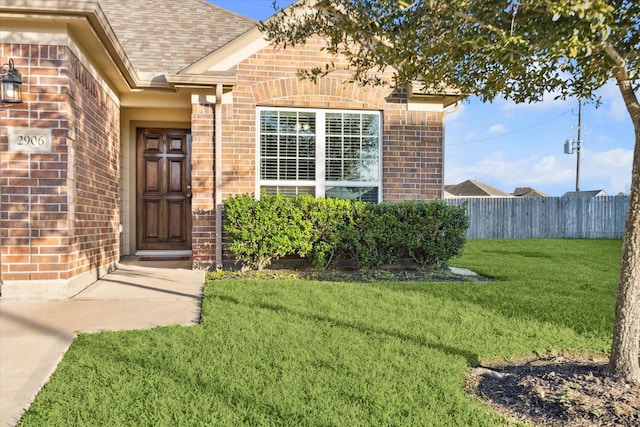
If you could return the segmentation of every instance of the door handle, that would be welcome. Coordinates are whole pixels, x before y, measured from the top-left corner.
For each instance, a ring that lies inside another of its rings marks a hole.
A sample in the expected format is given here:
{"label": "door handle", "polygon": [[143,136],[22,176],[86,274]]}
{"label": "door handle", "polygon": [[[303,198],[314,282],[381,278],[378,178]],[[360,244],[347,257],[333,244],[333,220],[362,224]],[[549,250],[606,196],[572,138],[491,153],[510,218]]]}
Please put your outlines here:
{"label": "door handle", "polygon": [[185,197],[190,198],[192,198],[192,189],[191,185],[187,185],[186,190]]}

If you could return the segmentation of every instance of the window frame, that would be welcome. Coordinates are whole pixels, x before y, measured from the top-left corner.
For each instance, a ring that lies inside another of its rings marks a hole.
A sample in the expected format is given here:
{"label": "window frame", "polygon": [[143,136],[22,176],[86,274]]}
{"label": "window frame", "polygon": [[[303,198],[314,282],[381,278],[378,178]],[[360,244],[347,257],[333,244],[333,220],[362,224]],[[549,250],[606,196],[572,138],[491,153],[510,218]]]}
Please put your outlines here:
{"label": "window frame", "polygon": [[[382,203],[383,197],[383,112],[374,110],[361,110],[283,107],[257,106],[256,111],[256,190],[256,198],[259,199],[262,187],[315,187],[315,198],[326,197],[326,188],[331,187],[369,187],[378,189],[377,203]],[[271,112],[276,111],[281,112],[314,113],[316,126],[315,141],[315,180],[262,180],[261,169],[262,162],[261,149],[261,116],[264,111]],[[326,117],[327,113],[352,114],[370,114],[378,116],[378,148],[378,181],[338,181],[326,179],[327,144],[326,127]]]}

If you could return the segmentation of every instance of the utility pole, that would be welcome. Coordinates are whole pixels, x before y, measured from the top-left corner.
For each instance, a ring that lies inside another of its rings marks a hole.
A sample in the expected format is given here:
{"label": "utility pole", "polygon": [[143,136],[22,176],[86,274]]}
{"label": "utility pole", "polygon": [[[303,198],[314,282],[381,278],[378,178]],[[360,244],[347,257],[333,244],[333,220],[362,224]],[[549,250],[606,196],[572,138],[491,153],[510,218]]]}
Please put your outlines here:
{"label": "utility pole", "polygon": [[580,173],[581,155],[582,137],[581,139],[582,119],[582,103],[580,98],[579,102],[578,117],[577,141],[577,147],[576,151],[577,156],[576,179],[576,192],[580,192]]}
{"label": "utility pole", "polygon": [[579,98],[578,118],[577,141],[570,139],[566,139],[564,150],[565,154],[573,154],[574,146],[575,144],[576,153],[577,157],[576,176],[576,192],[580,192],[580,175],[581,153],[582,142],[583,143],[581,134],[582,128],[582,102]]}

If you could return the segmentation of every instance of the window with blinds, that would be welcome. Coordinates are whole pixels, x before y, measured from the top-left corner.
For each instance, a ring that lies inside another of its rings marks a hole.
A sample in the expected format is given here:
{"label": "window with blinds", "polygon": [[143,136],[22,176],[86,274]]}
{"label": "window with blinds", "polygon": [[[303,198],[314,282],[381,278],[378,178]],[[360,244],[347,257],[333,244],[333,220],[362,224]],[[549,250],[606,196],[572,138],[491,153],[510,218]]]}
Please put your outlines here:
{"label": "window with blinds", "polygon": [[258,140],[259,146],[258,177],[259,192],[282,193],[286,195],[313,194],[317,197],[334,197],[344,199],[354,199],[377,203],[381,201],[381,116],[379,112],[361,111],[346,111],[311,109],[258,108]]}

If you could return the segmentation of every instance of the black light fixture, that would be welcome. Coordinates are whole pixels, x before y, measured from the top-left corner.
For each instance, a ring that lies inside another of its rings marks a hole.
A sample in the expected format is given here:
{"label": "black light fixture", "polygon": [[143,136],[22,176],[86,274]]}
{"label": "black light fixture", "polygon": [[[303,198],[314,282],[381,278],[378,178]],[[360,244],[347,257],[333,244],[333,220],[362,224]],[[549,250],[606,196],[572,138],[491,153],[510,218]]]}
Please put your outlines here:
{"label": "black light fixture", "polygon": [[1,103],[22,103],[22,92],[21,88],[22,82],[22,74],[14,67],[14,63],[12,59],[9,59],[8,63],[4,64],[0,67],[1,87]]}

